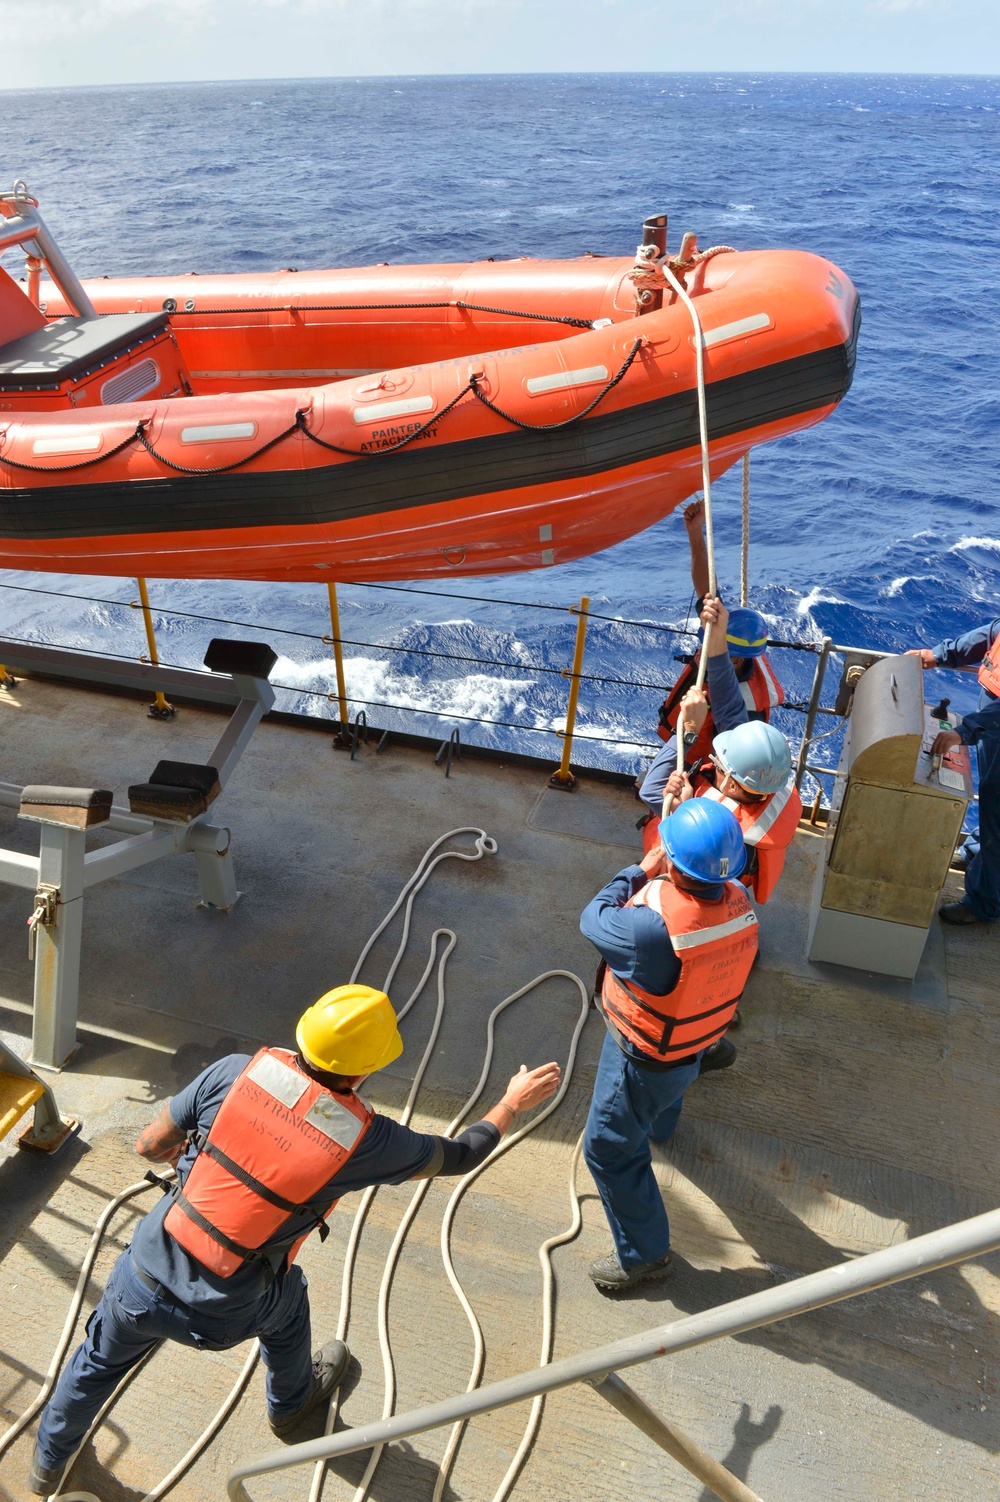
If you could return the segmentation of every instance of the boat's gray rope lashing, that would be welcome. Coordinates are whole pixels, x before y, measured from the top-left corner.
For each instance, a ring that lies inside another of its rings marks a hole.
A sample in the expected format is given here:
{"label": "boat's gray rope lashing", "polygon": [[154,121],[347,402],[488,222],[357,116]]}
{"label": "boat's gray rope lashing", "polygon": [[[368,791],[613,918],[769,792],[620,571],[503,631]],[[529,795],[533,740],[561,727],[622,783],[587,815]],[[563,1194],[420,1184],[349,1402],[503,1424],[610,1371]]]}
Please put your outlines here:
{"label": "boat's gray rope lashing", "polygon": [[399,440],[376,450],[352,449],[331,443],[321,438],[310,430],[306,424],[307,411],[301,408],[296,415],[296,427],[317,445],[332,452],[357,458],[368,458],[381,454],[393,453],[407,446],[417,440],[452,410],[474,387],[471,380],[438,412],[433,414],[411,432]]}
{"label": "boat's gray rope lashing", "polygon": [[632,347],[618,371],[605,385],[597,395],[583,410],[560,422],[547,424],[535,424],[527,422],[503,410],[488,398],[478,385],[481,377],[474,375],[470,382],[473,393],[479,401],[497,416],[522,430],[530,432],[550,432],[566,428],[588,416],[623,379],[636,357],[640,348],[647,342],[644,336],[640,336],[633,343]]}
{"label": "boat's gray rope lashing", "polygon": [[219,308],[163,308],[171,316],[233,315],[251,313],[274,313],[278,312],[299,313],[319,311],[330,312],[433,310],[453,309],[484,312],[498,315],[559,324],[590,331],[594,326],[593,320],[564,315],[557,315],[474,304],[461,300],[388,304],[287,305],[259,306],[245,305],[241,307]]}
{"label": "boat's gray rope lashing", "polygon": [[67,465],[47,466],[23,463],[0,455],[0,461],[13,468],[40,473],[61,473],[88,467],[111,458],[136,440],[159,463],[178,473],[195,477],[205,477],[231,472],[252,462],[295,433],[300,432],[317,445],[329,451],[354,458],[368,458],[396,452],[416,441],[444,417],[470,392],[497,416],[526,431],[552,431],[564,428],[588,416],[624,377],[645,340],[638,338],[621,367],[586,408],[562,422],[551,424],[531,424],[501,410],[478,387],[479,375],[473,375],[465,386],[442,408],[398,441],[377,449],[354,449],[334,444],[313,433],[307,425],[307,409],[299,409],[292,424],[248,454],[224,465],[209,467],[185,466],[160,453],[146,436],[147,419],[139,420],[134,431],[111,450]]}
{"label": "boat's gray rope lashing", "polygon": [[166,456],[158,452],[145,435],[145,423],[141,422],[138,426],[136,436],[143,448],[158,462],[179,473],[192,476],[210,476],[229,472],[241,467],[260,457],[288,437],[300,429],[299,415],[297,412],[295,422],[260,446],[251,453],[224,465],[204,468],[180,465]]}
{"label": "boat's gray rope lashing", "polygon": [[40,473],[59,473],[82,469],[102,462],[113,457],[141,437],[143,425],[141,421],[133,431],[111,449],[83,460],[57,466],[41,465],[18,461],[6,456],[0,450],[0,462],[14,469]]}

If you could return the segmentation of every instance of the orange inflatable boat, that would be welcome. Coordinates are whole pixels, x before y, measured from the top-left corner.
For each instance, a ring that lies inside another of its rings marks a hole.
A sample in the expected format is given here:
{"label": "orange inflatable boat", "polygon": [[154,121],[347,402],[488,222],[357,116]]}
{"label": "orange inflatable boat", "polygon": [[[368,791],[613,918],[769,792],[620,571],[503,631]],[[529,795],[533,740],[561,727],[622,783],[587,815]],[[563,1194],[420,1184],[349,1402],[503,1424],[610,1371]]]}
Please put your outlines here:
{"label": "orange inflatable boat", "polygon": [[685,283],[702,325],[712,474],[721,474],[752,446],[817,423],[843,398],[852,378],[859,317],[858,295],[846,275],[820,256],[794,251],[698,251],[689,235],[673,261],[666,256],[666,217],[649,220],[637,256],[281,272],[268,275],[196,275],[76,281],[22,184],[0,199],[0,250],[19,243],[29,252],[27,290],[0,270],[0,567],[187,578],[388,580],[525,570],[566,562],[615,543],[662,518],[701,484],[694,335],[690,313],[664,280],[664,263]]}

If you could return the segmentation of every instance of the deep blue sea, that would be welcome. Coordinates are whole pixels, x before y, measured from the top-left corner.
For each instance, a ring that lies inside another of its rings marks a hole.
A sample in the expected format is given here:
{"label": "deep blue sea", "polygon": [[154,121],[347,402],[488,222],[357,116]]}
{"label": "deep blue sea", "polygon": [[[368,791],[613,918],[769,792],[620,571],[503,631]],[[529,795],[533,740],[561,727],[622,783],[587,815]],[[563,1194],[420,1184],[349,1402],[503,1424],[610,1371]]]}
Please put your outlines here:
{"label": "deep blue sea", "polygon": [[[753,451],[751,601],[767,615],[775,635],[895,648],[932,643],[1000,613],[1000,78],[971,77],[639,74],[289,81],[4,92],[0,112],[0,177],[23,176],[81,276],[539,255],[631,254],[644,216],[667,210],[673,247],[687,228],[705,245],[794,246],[830,256],[854,278],[865,315],[853,390],[823,426]],[[486,727],[376,706],[371,722],[430,732],[460,724],[463,738],[554,754],[565,705],[565,680],[532,674],[530,664],[565,665],[575,625],[569,614],[526,610],[500,600],[568,605],[585,593],[603,614],[684,625],[691,595],[684,530],[677,515],[607,552],[545,573],[429,585],[486,602],[347,587],[342,590],[342,634],[366,645],[347,648],[351,699],[518,723],[532,730]],[[321,587],[160,582],[151,584],[163,660],[197,665],[209,636],[237,630],[169,615],[170,608],[246,621],[280,652],[281,706],[334,715],[323,694],[334,685]],[[136,611],[0,589],[0,631],[138,655],[144,649]],[[639,767],[661,695],[654,689],[585,682],[579,729],[602,740],[577,744],[577,760]],[[631,625],[592,624],[585,667],[592,675],[671,682],[680,643]],[[724,591],[733,600],[738,586],[740,479],[736,469],[713,487]],[[16,574],[0,581],[127,601],[137,593],[131,581]],[[508,673],[382,649],[387,646],[446,651],[516,663]],[[777,653],[774,660],[796,698],[806,694],[810,661],[801,653]],[[941,673],[934,683],[966,710],[976,698],[973,678]],[[789,713],[782,724],[795,739],[802,718]],[[280,635],[278,625],[316,637]]]}

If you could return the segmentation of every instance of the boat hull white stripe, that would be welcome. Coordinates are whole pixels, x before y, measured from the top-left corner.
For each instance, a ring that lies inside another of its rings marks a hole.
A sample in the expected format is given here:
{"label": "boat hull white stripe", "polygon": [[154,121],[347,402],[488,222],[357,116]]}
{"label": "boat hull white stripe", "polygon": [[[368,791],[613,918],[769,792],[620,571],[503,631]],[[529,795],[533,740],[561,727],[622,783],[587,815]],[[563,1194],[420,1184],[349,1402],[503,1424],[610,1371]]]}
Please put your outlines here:
{"label": "boat hull white stripe", "polygon": [[255,436],[257,429],[256,423],[252,421],[236,423],[185,427],[180,433],[180,441],[185,444],[211,442],[233,439],[249,439]]}
{"label": "boat hull white stripe", "polygon": [[576,370],[560,372],[548,375],[527,378],[525,385],[530,395],[536,395],[575,387],[581,385],[608,380],[609,376],[608,370],[603,366],[594,366]]}
{"label": "boat hull white stripe", "polygon": [[32,454],[41,456],[50,455],[80,454],[97,452],[102,447],[103,437],[98,432],[87,434],[65,434],[55,437],[36,439],[32,446]]}
{"label": "boat hull white stripe", "polygon": [[708,348],[731,339],[761,331],[772,326],[772,320],[769,314],[759,313],[703,332],[703,347]]}
{"label": "boat hull white stripe", "polygon": [[354,409],[353,417],[355,424],[363,424],[398,417],[433,411],[435,404],[434,396],[428,394],[394,401],[379,403],[366,407]]}

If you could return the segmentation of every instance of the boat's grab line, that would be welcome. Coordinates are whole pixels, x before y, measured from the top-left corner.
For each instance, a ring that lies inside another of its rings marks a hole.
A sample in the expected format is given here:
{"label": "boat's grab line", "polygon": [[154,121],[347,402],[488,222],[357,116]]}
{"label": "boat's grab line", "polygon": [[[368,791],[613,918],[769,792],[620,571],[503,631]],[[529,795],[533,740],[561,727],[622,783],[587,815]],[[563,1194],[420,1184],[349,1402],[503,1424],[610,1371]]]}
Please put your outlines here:
{"label": "boat's grab line", "polygon": [[481,403],[500,418],[525,431],[554,431],[565,428],[589,415],[622,380],[634,361],[639,350],[647,341],[644,336],[639,336],[634,342],[619,370],[605,385],[589,405],[580,412],[563,421],[549,424],[534,424],[528,423],[501,409],[488,398],[478,385],[479,376],[473,375],[470,382],[473,393]]}
{"label": "boat's grab line", "polygon": [[480,376],[475,372],[464,387],[440,410],[395,443],[376,449],[353,449],[330,443],[311,431],[307,424],[307,409],[297,409],[293,423],[250,453],[227,464],[210,467],[196,467],[181,465],[158,451],[146,436],[148,419],[140,419],[133,432],[107,452],[66,465],[46,466],[17,461],[0,452],[0,462],[11,468],[39,473],[61,473],[86,468],[110,459],[134,442],[138,442],[153,459],[177,473],[199,477],[218,475],[234,471],[252,462],[298,431],[324,450],[355,458],[366,458],[395,452],[415,442],[442,419],[470,393],[499,418],[525,431],[549,432],[565,428],[587,417],[622,380],[632,364],[645,339],[639,336],[635,341],[619,370],[584,409],[561,422],[549,424],[530,424],[501,409],[488,398],[479,386]]}
{"label": "boat's grab line", "polygon": [[[285,312],[296,313],[323,311],[335,312],[428,310],[453,308],[565,325],[588,331],[594,329],[595,321],[566,315],[556,315],[473,304],[460,300],[391,304],[329,305],[294,304],[258,307],[248,304],[240,307],[220,308],[180,307],[162,308],[172,316],[198,316]],[[164,303],[174,302],[174,298],[167,298]]]}

